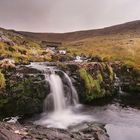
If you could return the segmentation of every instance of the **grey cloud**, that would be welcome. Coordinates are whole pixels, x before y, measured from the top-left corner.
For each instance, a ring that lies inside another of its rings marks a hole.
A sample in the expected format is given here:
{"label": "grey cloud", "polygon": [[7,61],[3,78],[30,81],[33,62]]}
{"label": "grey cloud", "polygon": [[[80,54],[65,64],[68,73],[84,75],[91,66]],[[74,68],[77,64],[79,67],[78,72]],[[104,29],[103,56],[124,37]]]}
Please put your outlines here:
{"label": "grey cloud", "polygon": [[140,7],[140,1],[138,0],[0,0],[0,26],[3,27],[8,28],[12,28],[18,30],[22,30],[40,32],[64,32],[71,31],[88,29],[99,28],[112,25],[129,21],[134,20],[140,19],[140,10],[139,5]]}

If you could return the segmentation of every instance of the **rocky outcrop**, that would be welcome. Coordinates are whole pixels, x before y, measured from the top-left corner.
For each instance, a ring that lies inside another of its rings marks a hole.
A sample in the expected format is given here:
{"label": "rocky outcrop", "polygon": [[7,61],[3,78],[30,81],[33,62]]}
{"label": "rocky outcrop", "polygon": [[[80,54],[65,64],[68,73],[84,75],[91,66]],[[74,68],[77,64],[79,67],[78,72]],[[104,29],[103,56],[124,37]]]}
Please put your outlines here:
{"label": "rocky outcrop", "polygon": [[[138,83],[139,79],[139,75],[134,69],[130,68],[129,69],[124,66],[120,64],[111,63],[103,62],[93,62],[77,63],[74,62],[70,63],[50,63],[46,65],[56,66],[67,73],[71,79],[79,95],[80,101],[82,103],[88,104],[99,105],[107,103],[113,99],[117,89],[114,84],[115,82],[115,74],[120,78],[122,90],[125,92],[128,92],[127,96],[122,96],[122,101],[133,105],[137,104],[139,106],[140,88]],[[24,115],[28,116],[38,113],[42,112],[43,102],[47,94],[50,92],[49,85],[46,81],[44,75],[39,71],[35,69],[23,66],[19,66],[15,67],[4,67],[1,72],[1,76],[0,78],[4,79],[1,85],[6,87],[0,90],[0,107],[1,117],[13,116],[20,115]],[[64,85],[65,91],[69,89],[68,85],[64,81]],[[61,72],[60,75],[61,77]],[[4,78],[3,76],[4,73]]]}
{"label": "rocky outcrop", "polygon": [[0,107],[1,117],[13,116],[20,115],[24,115],[28,116],[33,115],[33,114],[42,112],[43,107],[43,103],[44,99],[48,93],[49,91],[49,87],[45,80],[44,79],[44,75],[43,75],[38,71],[34,69],[25,67],[24,66],[20,66],[15,68],[9,69],[3,69],[3,71],[5,78],[5,87],[0,93],[1,93],[0,98]]}
{"label": "rocky outcrop", "polygon": [[5,35],[4,34],[1,30],[0,32],[0,42],[8,43],[6,44],[9,45],[15,45],[15,43]]}
{"label": "rocky outcrop", "polygon": [[98,100],[103,99],[108,99],[108,97],[111,99],[115,92],[114,82],[115,82],[113,69],[112,68],[110,64],[102,62],[88,62],[90,63],[84,62],[86,63],[73,63],[59,64],[58,67],[67,73],[71,78],[78,92],[81,102],[93,104],[98,102]]}
{"label": "rocky outcrop", "polygon": [[129,66],[122,63],[116,63],[112,64],[113,69],[120,81],[120,85],[122,92],[123,93],[119,94],[119,98],[121,102],[122,103],[127,105],[131,105],[131,106],[140,108],[140,101],[139,103],[140,95],[140,74],[139,70],[134,69],[132,66]]}
{"label": "rocky outcrop", "polygon": [[52,128],[48,128],[50,129],[41,126],[37,126],[32,124],[23,124],[25,125],[16,124],[0,123],[0,139],[3,140],[55,140],[93,140],[109,140],[109,137],[106,132],[103,125],[101,124],[96,123],[92,123],[88,124],[86,123],[81,126],[78,126],[72,129],[67,130]]}

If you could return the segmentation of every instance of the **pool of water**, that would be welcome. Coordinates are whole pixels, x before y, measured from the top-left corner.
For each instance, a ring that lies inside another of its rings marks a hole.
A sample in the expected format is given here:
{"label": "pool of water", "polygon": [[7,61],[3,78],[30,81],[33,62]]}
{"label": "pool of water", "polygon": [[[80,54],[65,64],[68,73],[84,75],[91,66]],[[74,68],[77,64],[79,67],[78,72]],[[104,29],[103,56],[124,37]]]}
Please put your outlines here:
{"label": "pool of water", "polygon": [[118,104],[113,104],[109,105],[101,107],[85,107],[84,112],[84,113],[94,117],[96,120],[97,121],[101,122],[106,124],[106,128],[111,140],[140,140],[140,110],[135,109],[130,107],[124,108],[122,107]]}

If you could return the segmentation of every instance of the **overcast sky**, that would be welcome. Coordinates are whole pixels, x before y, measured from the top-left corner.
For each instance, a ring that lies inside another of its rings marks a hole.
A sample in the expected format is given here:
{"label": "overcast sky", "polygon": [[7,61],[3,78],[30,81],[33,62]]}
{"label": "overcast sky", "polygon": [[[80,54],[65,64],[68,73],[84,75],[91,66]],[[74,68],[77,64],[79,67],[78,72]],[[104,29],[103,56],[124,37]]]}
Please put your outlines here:
{"label": "overcast sky", "polygon": [[78,30],[82,30],[100,28],[108,26],[126,22],[140,19],[140,0],[0,0],[0,27],[8,28],[12,29],[28,31],[41,32],[69,32]]}

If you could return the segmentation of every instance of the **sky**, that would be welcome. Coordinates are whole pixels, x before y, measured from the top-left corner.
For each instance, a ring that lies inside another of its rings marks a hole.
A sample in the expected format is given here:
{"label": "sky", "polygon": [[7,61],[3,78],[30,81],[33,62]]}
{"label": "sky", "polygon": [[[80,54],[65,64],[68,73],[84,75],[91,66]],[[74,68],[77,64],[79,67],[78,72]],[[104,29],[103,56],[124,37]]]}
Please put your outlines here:
{"label": "sky", "polygon": [[43,32],[69,32],[81,30],[96,29],[127,22],[135,20],[140,20],[140,0],[0,0],[0,27],[11,29],[20,30],[20,31]]}

